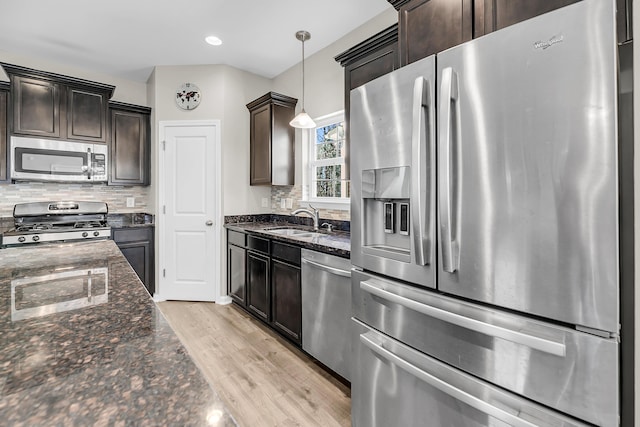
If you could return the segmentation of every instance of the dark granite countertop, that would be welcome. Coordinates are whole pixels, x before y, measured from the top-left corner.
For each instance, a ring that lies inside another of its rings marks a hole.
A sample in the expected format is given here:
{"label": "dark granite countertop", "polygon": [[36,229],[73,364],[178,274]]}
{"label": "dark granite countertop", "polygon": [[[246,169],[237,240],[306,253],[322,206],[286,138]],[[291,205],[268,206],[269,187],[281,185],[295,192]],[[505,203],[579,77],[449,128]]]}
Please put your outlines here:
{"label": "dark granite countertop", "polygon": [[310,238],[308,237],[301,237],[280,235],[269,232],[268,229],[283,227],[299,228],[313,232],[313,228],[305,225],[287,223],[285,222],[268,222],[256,221],[254,222],[242,222],[226,223],[225,226],[228,229],[266,237],[272,240],[295,244],[300,247],[345,258],[350,258],[350,233],[345,231],[335,231],[331,232],[321,231],[322,235]]}
{"label": "dark granite countertop", "polygon": [[0,250],[0,418],[5,425],[188,425],[227,426],[236,424],[219,398],[196,367],[177,337],[113,241],[107,240]]}
{"label": "dark granite countertop", "polygon": [[150,214],[142,213],[109,213],[107,216],[107,222],[109,227],[114,228],[137,227],[150,227],[154,226],[154,216]]}

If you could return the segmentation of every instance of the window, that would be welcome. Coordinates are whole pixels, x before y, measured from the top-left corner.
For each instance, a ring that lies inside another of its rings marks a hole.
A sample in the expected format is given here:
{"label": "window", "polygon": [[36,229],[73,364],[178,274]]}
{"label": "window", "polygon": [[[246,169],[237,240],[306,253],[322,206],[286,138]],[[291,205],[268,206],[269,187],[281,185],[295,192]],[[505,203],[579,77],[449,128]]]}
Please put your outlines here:
{"label": "window", "polygon": [[308,150],[309,158],[308,178],[309,188],[308,197],[309,201],[348,203],[350,194],[349,181],[343,179],[345,140],[345,130],[344,113],[340,112],[316,119],[317,128],[311,130],[309,137],[309,146]]}

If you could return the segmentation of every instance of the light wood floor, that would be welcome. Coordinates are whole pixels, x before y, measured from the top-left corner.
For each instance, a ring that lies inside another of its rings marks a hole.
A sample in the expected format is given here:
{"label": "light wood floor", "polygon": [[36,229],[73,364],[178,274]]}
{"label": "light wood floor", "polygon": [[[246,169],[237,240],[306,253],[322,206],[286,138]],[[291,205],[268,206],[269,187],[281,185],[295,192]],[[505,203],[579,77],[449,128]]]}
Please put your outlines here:
{"label": "light wood floor", "polygon": [[160,308],[198,366],[224,402],[240,426],[248,427],[261,426],[350,426],[350,389],[323,370],[306,355],[237,307],[230,305],[225,306],[209,303],[166,301],[158,304]]}

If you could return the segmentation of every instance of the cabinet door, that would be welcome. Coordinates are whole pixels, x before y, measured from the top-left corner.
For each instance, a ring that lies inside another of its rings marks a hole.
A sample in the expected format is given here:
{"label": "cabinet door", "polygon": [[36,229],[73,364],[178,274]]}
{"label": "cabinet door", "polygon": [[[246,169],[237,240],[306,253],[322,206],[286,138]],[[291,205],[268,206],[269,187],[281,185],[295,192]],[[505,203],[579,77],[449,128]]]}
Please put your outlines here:
{"label": "cabinet door", "polygon": [[271,124],[271,105],[266,105],[250,112],[250,185],[265,185],[271,183]]}
{"label": "cabinet door", "polygon": [[247,255],[247,309],[263,320],[268,322],[270,319],[270,306],[271,302],[270,293],[270,262],[269,257],[261,255],[257,253],[249,251]]}
{"label": "cabinet door", "polygon": [[[574,3],[581,0],[480,0],[484,8],[483,14],[484,34],[497,30],[534,17]],[[482,19],[480,10],[476,8],[478,15],[476,25],[478,26],[478,19]]]}
{"label": "cabinet door", "polygon": [[111,147],[109,184],[134,185],[149,185],[149,161],[150,141],[147,129],[149,122],[149,115],[126,111],[111,110]]}
{"label": "cabinet door", "polygon": [[231,298],[240,305],[244,307],[246,306],[245,290],[246,284],[246,250],[234,245],[228,245],[227,270],[228,293]]}
{"label": "cabinet door", "polygon": [[67,137],[70,139],[95,142],[107,142],[107,104],[108,100],[105,94],[88,91],[76,88],[67,88]]}
{"label": "cabinet door", "polygon": [[273,294],[272,311],[272,323],[275,328],[297,343],[301,344],[301,319],[302,315],[301,288],[301,272],[299,268],[274,259],[272,261],[272,290]]}
{"label": "cabinet door", "polygon": [[473,0],[412,0],[399,9],[399,36],[400,58],[401,65],[406,65],[428,56],[442,51],[471,39],[473,35]]}
{"label": "cabinet door", "polygon": [[60,137],[60,86],[52,82],[19,76],[12,76],[13,115],[13,133],[37,136]]}
{"label": "cabinet door", "polygon": [[7,166],[7,158],[8,130],[7,126],[8,108],[8,92],[4,90],[0,90],[0,181],[4,181],[8,179]]}
{"label": "cabinet door", "polygon": [[147,289],[152,296],[155,291],[154,268],[154,227],[136,227],[134,228],[121,228],[112,230],[112,238]]}

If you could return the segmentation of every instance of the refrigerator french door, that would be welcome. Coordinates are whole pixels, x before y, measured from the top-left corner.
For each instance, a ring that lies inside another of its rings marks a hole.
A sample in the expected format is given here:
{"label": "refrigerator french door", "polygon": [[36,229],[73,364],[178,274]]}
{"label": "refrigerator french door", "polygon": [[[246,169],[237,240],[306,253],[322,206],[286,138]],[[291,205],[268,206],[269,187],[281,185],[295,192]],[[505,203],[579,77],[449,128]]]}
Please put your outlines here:
{"label": "refrigerator french door", "polygon": [[[352,289],[355,329],[352,383],[353,421],[355,426],[382,426],[389,417],[398,417],[408,425],[418,425],[429,412],[436,425],[618,425],[620,410],[619,214],[615,1],[586,0],[484,36],[407,66],[351,91],[352,195]],[[493,396],[495,386],[516,400],[511,404]],[[524,413],[524,421],[493,411],[495,406],[507,413]],[[520,397],[534,404],[533,414],[521,405]],[[420,394],[424,399],[414,402],[405,388]],[[445,415],[453,407],[470,416]]]}

